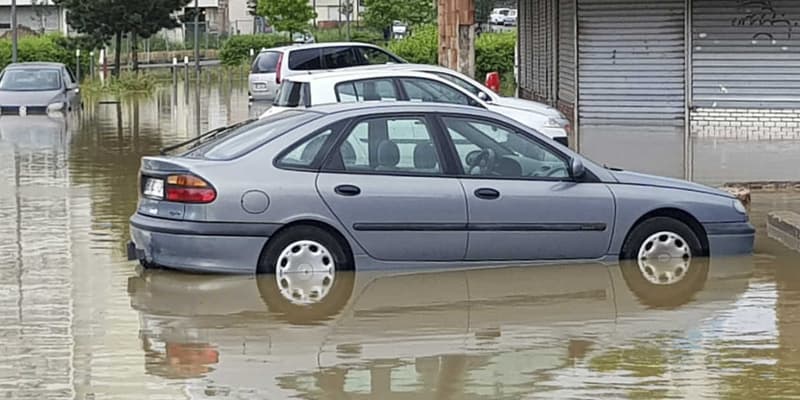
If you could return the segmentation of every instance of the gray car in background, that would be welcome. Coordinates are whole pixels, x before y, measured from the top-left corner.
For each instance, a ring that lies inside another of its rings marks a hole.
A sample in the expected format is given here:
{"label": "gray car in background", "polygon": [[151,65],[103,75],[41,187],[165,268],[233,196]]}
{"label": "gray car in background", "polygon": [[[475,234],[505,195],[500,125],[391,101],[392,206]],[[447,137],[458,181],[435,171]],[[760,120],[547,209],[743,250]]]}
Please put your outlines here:
{"label": "gray car in background", "polygon": [[311,298],[320,295],[341,270],[434,268],[524,261],[589,260],[614,261],[621,258],[635,260],[651,281],[668,283],[683,276],[691,258],[751,253],[755,234],[743,204],[727,193],[695,183],[604,168],[512,119],[470,106],[397,103],[338,104],[295,110],[217,130],[180,146],[194,146],[179,155],[144,157],[141,164],[138,210],[130,219],[131,237],[128,255],[145,265],[197,271],[239,273],[274,273],[280,284],[288,289],[297,278],[310,280],[309,287],[292,295]]}
{"label": "gray car in background", "polygon": [[80,107],[81,102],[79,86],[71,71],[63,64],[58,63],[31,62],[9,64],[0,74],[0,114],[23,116],[31,114],[51,114],[64,113]]}

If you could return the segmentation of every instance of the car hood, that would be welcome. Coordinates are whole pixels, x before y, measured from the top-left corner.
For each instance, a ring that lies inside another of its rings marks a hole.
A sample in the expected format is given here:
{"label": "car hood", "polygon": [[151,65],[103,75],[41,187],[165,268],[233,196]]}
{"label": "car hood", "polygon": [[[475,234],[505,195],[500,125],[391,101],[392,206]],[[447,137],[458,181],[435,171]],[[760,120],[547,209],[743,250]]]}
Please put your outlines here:
{"label": "car hood", "polygon": [[60,101],[63,92],[59,90],[47,91],[6,91],[0,90],[0,105],[19,106],[23,105],[30,106],[46,106],[54,102]]}
{"label": "car hood", "polygon": [[677,189],[704,193],[726,197],[733,198],[731,194],[721,190],[707,186],[683,180],[658,176],[639,173],[626,171],[613,171],[613,176],[617,179],[619,183],[633,185],[661,187]]}
{"label": "car hood", "polygon": [[504,107],[517,109],[530,112],[535,112],[552,118],[561,119],[563,118],[562,114],[556,109],[547,105],[527,100],[509,97],[499,97],[495,99],[494,103],[500,106]]}

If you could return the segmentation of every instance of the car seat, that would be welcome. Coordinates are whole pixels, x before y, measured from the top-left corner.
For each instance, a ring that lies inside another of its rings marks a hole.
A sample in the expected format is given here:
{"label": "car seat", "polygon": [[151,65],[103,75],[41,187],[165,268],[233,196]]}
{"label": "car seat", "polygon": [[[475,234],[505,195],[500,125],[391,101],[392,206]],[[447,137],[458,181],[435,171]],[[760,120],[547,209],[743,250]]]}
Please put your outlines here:
{"label": "car seat", "polygon": [[432,172],[438,172],[439,170],[437,166],[438,162],[435,147],[430,143],[418,143],[414,149],[414,166],[417,171]]}
{"label": "car seat", "polygon": [[382,140],[378,147],[377,156],[378,166],[376,167],[376,171],[391,171],[396,170],[400,160],[399,146],[395,143],[389,140]]}

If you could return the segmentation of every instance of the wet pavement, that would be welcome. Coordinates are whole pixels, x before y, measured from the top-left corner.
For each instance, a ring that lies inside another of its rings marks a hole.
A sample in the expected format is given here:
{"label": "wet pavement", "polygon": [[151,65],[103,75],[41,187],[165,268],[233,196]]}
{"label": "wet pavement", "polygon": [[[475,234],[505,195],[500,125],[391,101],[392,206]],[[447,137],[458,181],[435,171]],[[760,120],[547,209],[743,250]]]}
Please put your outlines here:
{"label": "wet pavement", "polygon": [[[754,193],[751,215],[759,233],[753,258],[694,260],[674,287],[653,286],[634,265],[511,266],[502,268],[421,272],[339,274],[323,301],[309,308],[291,304],[281,294],[273,277],[191,275],[167,271],[143,271],[126,259],[127,219],[136,207],[139,157],[195,135],[195,105],[167,89],[147,98],[126,100],[121,104],[88,104],[83,114],[60,121],[44,117],[0,117],[0,398],[27,399],[183,398],[424,399],[625,398],[790,398],[800,394],[800,255],[767,235],[766,213],[777,210],[800,211],[800,193]],[[258,115],[266,106],[248,107],[246,89],[236,82],[202,89],[201,130]],[[738,176],[729,164],[703,166],[706,175],[725,180]]]}

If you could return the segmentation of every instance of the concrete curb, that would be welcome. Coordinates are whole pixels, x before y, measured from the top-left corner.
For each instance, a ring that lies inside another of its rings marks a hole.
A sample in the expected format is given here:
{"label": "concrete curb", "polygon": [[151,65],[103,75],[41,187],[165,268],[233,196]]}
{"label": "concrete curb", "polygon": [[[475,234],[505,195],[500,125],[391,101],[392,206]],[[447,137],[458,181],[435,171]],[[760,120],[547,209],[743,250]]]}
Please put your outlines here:
{"label": "concrete curb", "polygon": [[767,227],[768,238],[769,237],[781,243],[790,249],[800,252],[800,214],[790,211],[776,211],[768,214]]}

